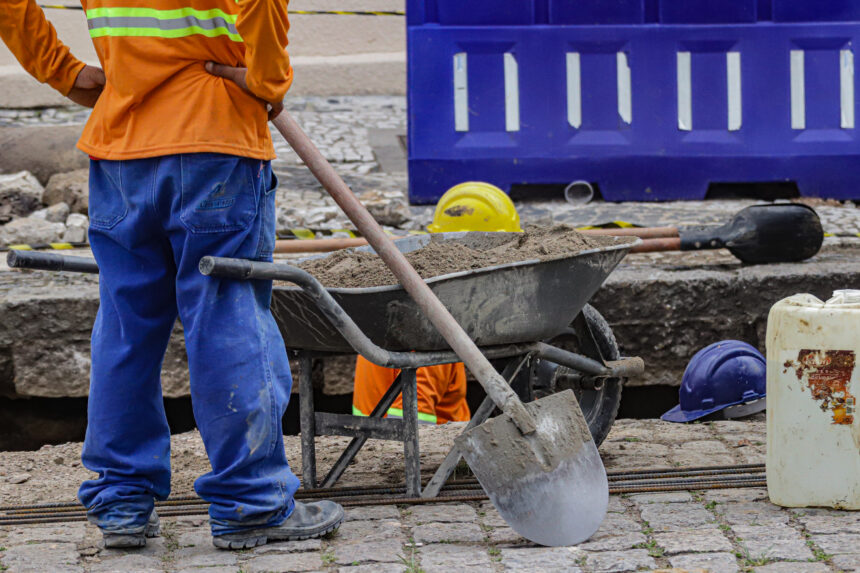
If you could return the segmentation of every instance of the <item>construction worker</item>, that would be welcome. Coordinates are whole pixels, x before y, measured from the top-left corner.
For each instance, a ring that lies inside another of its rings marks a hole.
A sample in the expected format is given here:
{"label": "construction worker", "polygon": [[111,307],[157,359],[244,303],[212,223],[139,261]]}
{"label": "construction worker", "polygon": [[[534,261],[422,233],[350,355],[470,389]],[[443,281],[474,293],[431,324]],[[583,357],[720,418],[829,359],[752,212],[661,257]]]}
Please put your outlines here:
{"label": "construction worker", "polygon": [[0,36],[27,71],[82,105],[95,106],[77,146],[90,156],[90,243],[100,268],[100,306],[92,334],[92,357],[87,430],[82,457],[84,465],[98,476],[83,483],[78,493],[91,521],[101,528],[106,547],[137,547],[159,532],[153,501],[166,499],[170,491],[170,436],[161,395],[160,369],[176,316],[182,319],[188,357],[194,415],[213,470],[195,481],[196,492],[208,503],[214,546],[227,549],[249,548],[271,541],[318,537],[338,527],[344,510],[333,502],[301,503],[292,499],[300,483],[286,461],[281,425],[292,383],[285,347],[270,311],[271,281],[223,281],[200,275],[198,261],[206,255],[270,261],[275,243],[275,179],[269,161],[275,156],[266,118],[278,114],[293,77],[286,48],[288,27],[286,0],[83,0],[89,29],[102,69],[85,65],[70,54],[33,0],[1,0]]}
{"label": "construction worker", "polygon": [[[427,229],[434,232],[484,231],[521,232],[518,215],[512,200],[500,189],[490,184],[481,182],[466,182],[451,188],[440,199],[436,206],[433,223]],[[419,423],[432,424],[443,424],[454,421],[470,421],[470,412],[466,399],[467,388],[465,366],[460,362],[419,368],[416,373]],[[356,360],[354,384],[353,415],[369,416],[372,411],[399,374],[399,370],[378,366],[359,355]],[[402,417],[402,396],[398,396],[387,412],[387,417]]]}

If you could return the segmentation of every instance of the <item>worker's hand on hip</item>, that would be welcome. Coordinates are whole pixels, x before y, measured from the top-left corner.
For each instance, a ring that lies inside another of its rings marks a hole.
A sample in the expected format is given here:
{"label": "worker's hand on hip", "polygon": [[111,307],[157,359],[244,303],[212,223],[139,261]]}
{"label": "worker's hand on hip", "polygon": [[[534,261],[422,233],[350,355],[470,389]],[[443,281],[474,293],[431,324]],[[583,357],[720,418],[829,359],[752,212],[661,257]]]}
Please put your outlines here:
{"label": "worker's hand on hip", "polygon": [[[213,62],[206,62],[205,67],[206,71],[213,75],[227,79],[232,81],[248,92],[252,93],[248,88],[246,80],[247,68],[229,66]],[[282,101],[273,102],[269,101],[265,101],[268,107],[268,118],[270,121],[276,118],[283,111],[284,106]]]}
{"label": "worker's hand on hip", "polygon": [[67,97],[77,104],[87,107],[93,108],[102,92],[106,83],[105,72],[99,67],[87,65],[79,72],[72,88]]}

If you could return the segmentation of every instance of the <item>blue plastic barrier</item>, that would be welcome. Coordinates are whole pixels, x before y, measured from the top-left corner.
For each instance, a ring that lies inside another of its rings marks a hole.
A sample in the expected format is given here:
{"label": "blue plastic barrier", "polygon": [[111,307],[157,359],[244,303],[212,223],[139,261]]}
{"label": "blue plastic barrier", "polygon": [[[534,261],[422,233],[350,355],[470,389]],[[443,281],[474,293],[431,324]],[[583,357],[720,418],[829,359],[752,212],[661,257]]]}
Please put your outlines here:
{"label": "blue plastic barrier", "polygon": [[578,179],[595,182],[607,201],[703,199],[710,183],[795,181],[803,195],[842,198],[860,198],[860,151],[855,124],[856,107],[853,45],[860,39],[860,0],[407,0],[410,200],[415,203],[433,203],[451,186],[470,179],[486,180],[506,190],[517,184],[564,184]]}

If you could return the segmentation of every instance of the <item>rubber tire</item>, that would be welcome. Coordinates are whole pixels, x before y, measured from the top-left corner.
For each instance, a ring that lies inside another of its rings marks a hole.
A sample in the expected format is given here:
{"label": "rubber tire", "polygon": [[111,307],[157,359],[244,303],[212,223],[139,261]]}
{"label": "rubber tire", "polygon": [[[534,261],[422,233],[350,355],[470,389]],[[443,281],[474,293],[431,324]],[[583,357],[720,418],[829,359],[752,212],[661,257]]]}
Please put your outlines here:
{"label": "rubber tire", "polygon": [[[613,378],[606,380],[599,390],[574,390],[580,403],[591,433],[596,445],[600,445],[608,435],[617,415],[620,404],[624,379]],[[582,311],[604,359],[609,360],[617,360],[620,356],[620,352],[617,342],[610,326],[598,311],[590,305],[586,305]],[[568,345],[564,345],[567,349],[572,350]],[[552,344],[554,339],[546,342]]]}

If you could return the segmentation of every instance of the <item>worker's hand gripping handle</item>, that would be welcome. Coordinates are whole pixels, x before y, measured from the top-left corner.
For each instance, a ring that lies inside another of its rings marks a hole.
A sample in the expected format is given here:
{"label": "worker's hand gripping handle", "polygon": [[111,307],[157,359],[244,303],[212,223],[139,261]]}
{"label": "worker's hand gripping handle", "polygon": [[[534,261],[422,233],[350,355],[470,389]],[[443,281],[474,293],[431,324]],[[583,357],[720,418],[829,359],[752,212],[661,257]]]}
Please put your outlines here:
{"label": "worker's hand gripping handle", "polygon": [[499,408],[506,413],[524,434],[535,433],[534,421],[515,394],[410,264],[362,204],[306,135],[288,112],[285,111],[273,120],[273,124],[374,249],[455,352],[463,361]]}

